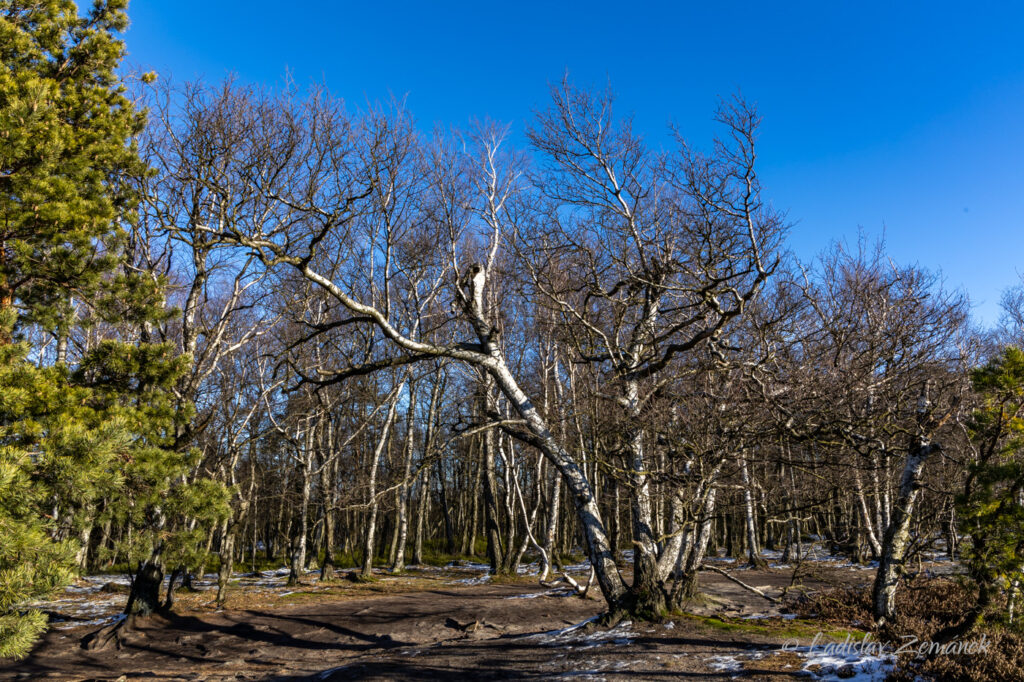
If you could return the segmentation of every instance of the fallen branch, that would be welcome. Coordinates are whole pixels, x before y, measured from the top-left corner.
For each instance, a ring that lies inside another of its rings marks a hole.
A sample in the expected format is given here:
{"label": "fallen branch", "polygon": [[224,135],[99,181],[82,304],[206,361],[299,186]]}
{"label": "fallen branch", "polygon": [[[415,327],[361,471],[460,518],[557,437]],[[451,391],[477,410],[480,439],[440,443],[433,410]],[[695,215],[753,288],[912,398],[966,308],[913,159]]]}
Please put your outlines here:
{"label": "fallen branch", "polygon": [[701,564],[700,569],[714,572],[720,574],[729,580],[737,584],[743,588],[761,597],[774,603],[781,603],[780,599],[771,596],[756,588],[745,583],[721,569],[707,564]]}
{"label": "fallen branch", "polygon": [[550,588],[555,588],[562,584],[569,585],[576,595],[586,599],[588,593],[594,582],[597,574],[592,566],[590,572],[586,585],[582,585],[573,578],[567,573],[563,572],[562,577],[555,581],[539,581],[540,585]]}

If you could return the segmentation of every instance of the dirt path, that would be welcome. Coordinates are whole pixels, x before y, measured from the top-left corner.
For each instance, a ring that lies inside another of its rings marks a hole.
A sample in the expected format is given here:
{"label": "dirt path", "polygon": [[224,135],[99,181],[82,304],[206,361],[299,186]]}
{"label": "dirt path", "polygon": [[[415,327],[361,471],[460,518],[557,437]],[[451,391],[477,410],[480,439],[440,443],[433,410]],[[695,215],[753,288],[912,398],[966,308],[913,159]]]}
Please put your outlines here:
{"label": "dirt path", "polygon": [[[353,586],[338,586],[327,592],[299,594],[300,603],[284,603],[233,610],[188,609],[170,618],[153,618],[134,631],[123,648],[97,652],[83,651],[77,643],[96,626],[51,630],[27,661],[0,668],[0,679],[145,679],[150,680],[321,679],[326,680],[465,679],[550,679],[564,677],[588,679],[730,679],[740,674],[745,679],[789,679],[798,674],[804,662],[792,654],[780,654],[780,644],[795,633],[793,621],[758,618],[779,613],[769,603],[714,574],[702,575],[703,590],[715,601],[695,610],[699,614],[718,613],[725,622],[696,615],[657,625],[623,623],[609,631],[570,627],[598,615],[604,602],[567,596],[564,590],[548,590],[534,583],[463,585],[440,584],[437,580],[407,581],[397,591],[368,596]],[[777,595],[789,582],[790,570],[740,572],[743,581]],[[805,582],[810,587],[866,579],[872,572],[834,569]],[[796,633],[810,640],[808,625]]]}

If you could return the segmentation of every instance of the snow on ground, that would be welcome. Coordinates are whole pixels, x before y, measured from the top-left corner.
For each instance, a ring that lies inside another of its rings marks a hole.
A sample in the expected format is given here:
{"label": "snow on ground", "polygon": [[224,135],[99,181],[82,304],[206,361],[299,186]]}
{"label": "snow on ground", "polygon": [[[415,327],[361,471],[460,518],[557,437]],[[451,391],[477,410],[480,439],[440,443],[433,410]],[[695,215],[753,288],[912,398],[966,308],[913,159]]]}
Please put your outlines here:
{"label": "snow on ground", "polygon": [[[878,655],[852,652],[847,654],[835,653],[820,645],[814,648],[804,647],[792,650],[801,660],[801,666],[796,674],[806,676],[815,681],[830,682],[841,680],[851,680],[855,682],[883,682],[895,666],[895,657],[891,655]],[[706,660],[708,667],[718,672],[740,675],[744,672],[745,662],[763,659],[773,652],[759,651],[741,651],[731,654],[722,654],[710,656]],[[777,650],[773,654],[781,654],[784,650]]]}
{"label": "snow on ground", "polygon": [[530,635],[525,639],[537,642],[540,646],[582,649],[597,647],[605,645],[627,645],[633,642],[632,621],[624,621],[606,630],[597,630],[589,632],[585,629],[586,625],[597,620],[598,616],[589,619],[562,629]]}
{"label": "snow on ground", "polygon": [[803,649],[796,652],[805,661],[801,671],[809,673],[819,680],[851,680],[855,682],[883,682],[895,666],[895,657],[891,655],[879,655],[852,653],[844,655],[827,652],[819,647],[813,650]]}
{"label": "snow on ground", "polygon": [[[818,562],[826,564],[833,568],[845,568],[868,571],[877,569],[878,561],[870,561],[863,564],[852,562],[848,556],[831,553],[825,545],[818,541],[801,543],[799,550],[799,560]],[[782,551],[763,549],[760,554],[768,563],[770,568],[781,569],[793,569],[796,558],[795,548],[791,553],[789,562],[781,563]],[[724,554],[724,548],[720,548],[718,555],[710,555],[705,558],[705,562],[737,562],[733,570],[741,570],[751,567],[744,565],[745,557],[729,557]],[[921,552],[923,559],[929,562],[939,564],[951,564],[949,557],[944,551],[931,551],[927,550]]]}
{"label": "snow on ground", "polygon": [[709,658],[709,667],[714,670],[720,672],[741,673],[743,670],[743,664],[738,656],[722,655],[716,655]]}
{"label": "snow on ground", "polygon": [[490,573],[485,573],[476,577],[459,579],[450,581],[450,584],[477,585],[490,581],[491,577]]}
{"label": "snow on ground", "polygon": [[[51,626],[57,629],[63,629],[88,625],[102,625],[117,620],[126,604],[130,578],[123,574],[99,574],[84,576],[65,588],[63,594],[54,594],[51,599],[34,601],[26,605],[49,612]],[[277,569],[258,572],[235,572],[231,580],[238,585],[262,591],[284,588],[290,571],[289,567],[283,566]],[[192,578],[192,585],[195,590],[203,591],[216,589],[218,575],[213,572]],[[307,569],[306,574],[318,573],[318,569]],[[164,591],[169,581],[169,575],[164,577]]]}
{"label": "snow on ground", "polygon": [[89,620],[80,620],[60,621],[55,619],[51,621],[52,628],[58,630],[84,626],[104,626],[119,622],[125,618],[125,614],[120,613],[106,616]]}
{"label": "snow on ground", "polygon": [[457,561],[453,561],[446,565],[445,568],[452,569],[469,569],[479,571],[481,570],[486,571],[490,571],[490,565],[465,560],[459,560]]}

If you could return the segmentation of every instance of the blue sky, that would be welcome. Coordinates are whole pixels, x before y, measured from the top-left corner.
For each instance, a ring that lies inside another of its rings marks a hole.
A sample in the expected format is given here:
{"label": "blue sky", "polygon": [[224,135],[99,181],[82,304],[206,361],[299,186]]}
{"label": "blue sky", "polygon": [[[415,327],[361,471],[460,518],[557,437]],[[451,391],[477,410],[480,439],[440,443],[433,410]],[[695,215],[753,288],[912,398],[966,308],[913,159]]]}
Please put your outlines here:
{"label": "blue sky", "polygon": [[179,79],[217,79],[231,73],[246,81],[277,86],[288,71],[299,84],[318,82],[353,104],[403,95],[422,126],[466,124],[471,118],[491,117],[522,130],[532,111],[546,104],[547,84],[567,71],[578,85],[612,85],[620,112],[635,114],[636,127],[657,147],[666,141],[665,126],[671,120],[698,146],[709,141],[716,98],[740,90],[764,115],[760,149],[761,171],[768,197],[795,222],[789,245],[800,257],[811,257],[834,239],[856,240],[859,228],[871,239],[885,234],[889,252],[898,261],[942,271],[948,286],[968,290],[980,322],[996,322],[1000,293],[1024,271],[1024,4],[982,3],[723,2],[713,3],[578,2],[551,8],[540,2],[266,2],[262,0],[134,0],[129,9],[132,24],[126,36],[130,63]]}

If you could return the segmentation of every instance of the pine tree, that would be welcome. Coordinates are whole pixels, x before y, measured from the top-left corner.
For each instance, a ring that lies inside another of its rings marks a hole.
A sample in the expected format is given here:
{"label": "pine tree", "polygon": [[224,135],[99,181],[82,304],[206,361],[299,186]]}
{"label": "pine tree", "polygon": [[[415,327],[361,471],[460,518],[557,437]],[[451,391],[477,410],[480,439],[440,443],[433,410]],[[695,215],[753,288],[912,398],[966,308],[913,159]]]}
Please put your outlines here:
{"label": "pine tree", "polygon": [[[29,349],[26,343],[0,345],[0,539],[0,657],[17,657],[25,653],[47,622],[43,614],[23,607],[26,600],[43,596],[71,580],[77,554],[73,526],[83,521],[74,508],[102,491],[114,490],[120,482],[114,457],[129,450],[130,440],[122,420],[109,420],[85,404],[89,391],[69,384],[63,367],[39,368],[25,359]],[[46,514],[47,507],[58,512]]]}
{"label": "pine tree", "polygon": [[60,356],[74,319],[74,299],[93,297],[115,262],[118,243],[124,237],[115,224],[117,217],[131,212],[132,196],[122,178],[141,167],[132,139],[142,128],[145,118],[133,108],[115,71],[125,53],[123,43],[114,35],[127,27],[126,0],[98,0],[84,17],[72,0],[0,1],[0,295],[0,310],[15,306],[19,309],[19,325],[36,323],[56,335]]}
{"label": "pine tree", "polygon": [[189,476],[198,463],[199,453],[195,448],[182,448],[177,434],[192,414],[179,406],[172,389],[187,368],[188,356],[175,356],[170,344],[131,345],[107,340],[85,358],[72,379],[91,391],[91,402],[109,421],[123,424],[136,437],[126,459],[121,464],[122,484],[108,491],[105,520],[133,530],[114,550],[116,555],[127,559],[134,573],[126,613],[144,616],[160,608],[159,595],[165,565],[195,565],[206,536],[229,514],[228,491],[220,484],[206,478]]}
{"label": "pine tree", "polygon": [[[45,617],[27,603],[67,583],[83,561],[91,528],[107,519],[130,531],[131,544],[113,548],[138,566],[128,607],[144,614],[153,609],[159,591],[164,557],[177,561],[195,554],[201,536],[228,513],[224,488],[193,474],[197,455],[175,437],[190,415],[172,396],[185,365],[169,345],[145,343],[141,330],[164,314],[158,284],[123,269],[125,234],[120,225],[133,222],[136,199],[127,178],[147,172],[132,142],[145,120],[125,96],[125,88],[115,71],[125,50],[116,34],[126,28],[125,0],[97,0],[85,17],[70,0],[0,1],[0,593],[0,657],[22,657],[45,627]],[[81,308],[93,319],[118,323],[122,337],[105,341],[70,359],[67,342]],[[56,354],[45,354],[20,339],[28,329],[45,330],[56,340]],[[147,589],[143,574],[156,579]]]}
{"label": "pine tree", "polygon": [[973,373],[971,382],[981,404],[971,415],[969,431],[977,458],[969,467],[963,491],[957,498],[957,511],[963,531],[971,537],[961,556],[968,578],[978,590],[977,603],[960,623],[939,634],[938,641],[960,637],[980,620],[992,616],[997,596],[1004,592],[1010,604],[1009,615],[1011,619],[1024,577],[1024,351],[1009,346],[997,357]]}
{"label": "pine tree", "polygon": [[1,0],[0,5],[0,344],[0,526],[0,656],[21,656],[45,625],[45,617],[20,606],[28,599],[44,594],[71,578],[74,556],[72,525],[83,522],[62,509],[58,519],[41,511],[55,498],[84,500],[117,477],[107,460],[126,439],[119,423],[91,424],[81,415],[83,394],[70,386],[62,368],[38,369],[26,359],[32,349],[9,341],[26,325],[39,324],[55,333],[62,349],[72,318],[73,297],[93,297],[112,264],[120,236],[113,226],[119,211],[128,206],[118,178],[140,164],[129,142],[143,122],[127,100],[115,72],[124,48],[112,34],[125,28],[124,0],[96,3],[88,16],[82,17],[71,0],[24,2]]}

